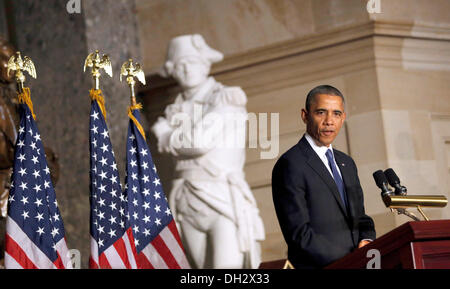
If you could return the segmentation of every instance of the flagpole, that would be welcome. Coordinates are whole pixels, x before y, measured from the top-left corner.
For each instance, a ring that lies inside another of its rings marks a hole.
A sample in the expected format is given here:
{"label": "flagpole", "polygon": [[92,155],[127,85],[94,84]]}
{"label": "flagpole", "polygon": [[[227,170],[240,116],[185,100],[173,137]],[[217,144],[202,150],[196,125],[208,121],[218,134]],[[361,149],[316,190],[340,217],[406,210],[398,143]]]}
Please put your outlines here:
{"label": "flagpole", "polygon": [[36,118],[33,110],[33,106],[30,95],[30,88],[24,87],[24,83],[26,79],[24,72],[26,71],[30,76],[36,79],[37,75],[36,74],[36,70],[34,64],[31,59],[27,56],[21,57],[21,54],[18,50],[15,55],[11,56],[8,62],[7,67],[7,75],[9,76],[11,71],[15,71],[15,77],[17,84],[17,90],[19,103],[26,104],[29,108],[32,115],[34,119]]}
{"label": "flagpole", "polygon": [[[129,201],[128,206],[128,214],[133,217],[129,219],[131,231],[131,237],[136,254],[137,268],[148,269],[152,268],[159,269],[165,268],[174,269],[190,268],[171,212],[154,165],[149,147],[146,141],[144,129],[139,122],[139,110],[143,106],[136,102],[135,87],[137,80],[145,85],[145,75],[139,64],[130,59],[121,66],[120,81],[124,76],[130,89],[130,98],[131,104],[128,108],[129,125],[127,141],[127,163],[126,194]],[[150,209],[150,203],[154,208]]]}
{"label": "flagpole", "polygon": [[[24,86],[25,78],[25,70],[31,77],[36,78],[35,66],[30,58],[17,53],[8,60],[7,73],[9,77],[10,71],[14,71],[17,84],[18,100],[21,105],[19,129],[14,150],[14,168],[11,178],[11,187],[9,193],[8,214],[6,224],[5,260],[5,268],[10,269],[50,269],[55,268],[60,269],[73,268],[65,238],[65,231],[61,215],[59,211],[51,178],[51,174],[44,151],[44,147],[35,120],[29,88]],[[34,171],[33,176],[27,176],[27,172]],[[15,201],[21,199],[22,203]]]}
{"label": "flagpole", "polygon": [[95,50],[95,52],[89,54],[86,59],[84,65],[83,71],[86,72],[86,67],[92,67],[91,71],[93,82],[93,87],[90,91],[90,96],[92,101],[96,101],[100,108],[104,117],[106,122],[106,110],[102,93],[100,89],[99,81],[101,74],[102,68],[111,78],[113,74],[112,71],[112,65],[109,56],[105,53],[101,58],[100,55],[99,50]]}
{"label": "flagpole", "polygon": [[135,93],[134,89],[136,82],[134,79],[135,77],[144,85],[146,84],[145,75],[139,63],[134,64],[132,59],[130,58],[128,61],[124,62],[121,68],[120,77],[120,81],[122,81],[122,76],[125,76],[128,84],[130,88],[130,100],[131,104],[128,109],[128,115],[135,125],[141,134],[144,139],[146,139],[144,130],[142,126],[133,114],[133,110],[140,109],[142,108],[142,105],[136,101]]}
{"label": "flagpole", "polygon": [[88,55],[85,61],[83,71],[86,72],[86,67],[92,67],[91,72],[93,80],[93,89],[95,90],[99,90],[100,88],[99,81],[101,74],[101,69],[103,69],[111,78],[113,74],[111,62],[109,56],[105,53],[101,58],[100,55],[99,50],[94,50],[96,51]]}
{"label": "flagpole", "polygon": [[137,103],[136,100],[135,91],[135,87],[136,81],[134,80],[135,76],[144,86],[146,84],[145,77],[145,75],[139,63],[133,63],[133,59],[130,58],[128,61],[124,62],[121,68],[120,77],[120,81],[122,81],[122,76],[126,77],[126,81],[130,88],[130,97],[131,107],[136,107]]}
{"label": "flagpole", "polygon": [[26,55],[22,60],[21,54],[18,50],[15,55],[11,56],[8,62],[7,68],[7,72],[8,78],[11,70],[15,71],[15,77],[17,84],[17,90],[19,95],[23,93],[24,83],[26,79],[24,71],[28,72],[30,76],[36,79],[36,72],[34,64],[30,58]]}

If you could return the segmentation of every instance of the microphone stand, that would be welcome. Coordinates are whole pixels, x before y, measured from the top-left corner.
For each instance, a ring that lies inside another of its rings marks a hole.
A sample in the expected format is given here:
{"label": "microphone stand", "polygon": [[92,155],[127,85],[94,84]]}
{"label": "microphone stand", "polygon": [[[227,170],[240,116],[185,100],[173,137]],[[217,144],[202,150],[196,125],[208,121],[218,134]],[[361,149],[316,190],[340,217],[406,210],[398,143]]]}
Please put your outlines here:
{"label": "microphone stand", "polygon": [[[395,208],[397,209],[390,208],[392,212],[396,211],[398,215],[402,214],[407,216],[414,220],[415,221],[421,221],[416,215],[411,212],[408,211],[404,208]],[[422,214],[425,220],[428,220],[428,218],[424,215]]]}

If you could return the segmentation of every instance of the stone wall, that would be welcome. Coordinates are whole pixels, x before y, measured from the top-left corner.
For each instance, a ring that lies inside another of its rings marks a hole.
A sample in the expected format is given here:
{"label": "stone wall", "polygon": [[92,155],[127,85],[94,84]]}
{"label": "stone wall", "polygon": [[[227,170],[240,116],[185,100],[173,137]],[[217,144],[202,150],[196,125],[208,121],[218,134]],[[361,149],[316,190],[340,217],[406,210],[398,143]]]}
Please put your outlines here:
{"label": "stone wall", "polygon": [[89,90],[92,86],[90,73],[83,74],[83,66],[86,56],[97,48],[102,53],[109,54],[113,65],[113,79],[105,75],[101,78],[100,87],[104,90],[110,135],[114,147],[122,181],[124,180],[126,134],[128,125],[127,108],[129,104],[129,90],[126,84],[119,82],[119,74],[122,63],[132,56],[136,61],[140,58],[134,7],[134,2],[123,0],[111,0],[101,1],[85,0],[81,2],[81,13],[69,14],[66,9],[67,1],[52,0],[43,2],[37,1],[10,1],[12,18],[15,35],[10,35],[18,49],[34,61],[37,72],[37,80],[29,78],[26,85],[30,87],[39,129],[44,144],[52,148],[59,155],[60,173],[59,181],[55,188],[60,209],[64,222],[68,247],[81,250],[82,267],[87,268],[90,242],[89,231],[89,133],[88,129],[90,108]]}

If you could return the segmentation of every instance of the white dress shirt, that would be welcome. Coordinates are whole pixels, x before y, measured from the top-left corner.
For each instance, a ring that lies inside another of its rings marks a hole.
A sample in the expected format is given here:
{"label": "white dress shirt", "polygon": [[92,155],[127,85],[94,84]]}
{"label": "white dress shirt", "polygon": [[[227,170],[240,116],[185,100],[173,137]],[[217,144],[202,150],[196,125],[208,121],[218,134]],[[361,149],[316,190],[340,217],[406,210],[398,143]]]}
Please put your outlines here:
{"label": "white dress shirt", "polygon": [[331,168],[330,168],[326,154],[327,150],[330,149],[333,155],[333,159],[338,172],[342,179],[342,176],[339,167],[336,162],[335,159],[332,144],[329,145],[329,147],[325,146],[318,146],[313,139],[308,133],[305,133],[306,140],[307,140],[310,145],[322,161],[326,167],[333,178],[334,178],[332,172]]}

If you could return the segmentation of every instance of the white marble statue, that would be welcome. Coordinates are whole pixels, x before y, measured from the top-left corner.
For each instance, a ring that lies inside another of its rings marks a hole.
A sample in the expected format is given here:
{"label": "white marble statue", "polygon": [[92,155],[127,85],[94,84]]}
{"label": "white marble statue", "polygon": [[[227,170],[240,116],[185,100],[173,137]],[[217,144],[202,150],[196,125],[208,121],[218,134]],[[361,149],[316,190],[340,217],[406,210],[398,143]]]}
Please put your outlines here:
{"label": "white marble statue", "polygon": [[223,60],[223,55],[207,45],[200,34],[179,36],[171,40],[169,45],[167,59],[163,69],[165,76],[172,76],[182,88],[182,92],[177,96],[175,102],[166,108],[164,117],[160,117],[151,129],[157,137],[159,151],[171,154],[176,159],[176,165],[172,190],[169,197],[170,204],[181,233],[181,237],[189,260],[193,268],[257,268],[261,262],[260,241],[265,239],[264,228],[254,197],[244,177],[245,147],[246,95],[240,87],[226,87],[209,75],[211,64]]}

